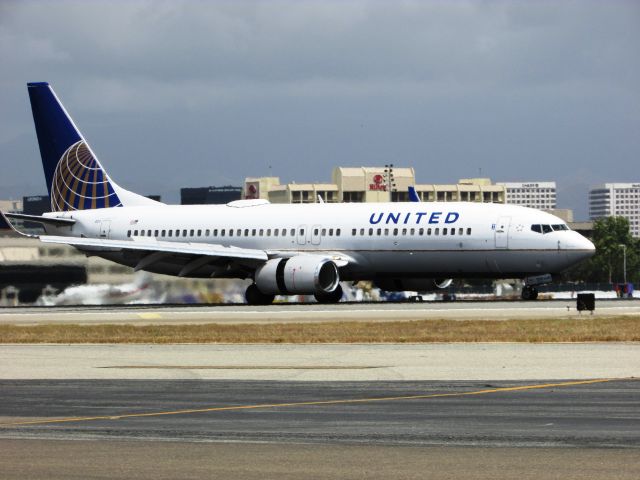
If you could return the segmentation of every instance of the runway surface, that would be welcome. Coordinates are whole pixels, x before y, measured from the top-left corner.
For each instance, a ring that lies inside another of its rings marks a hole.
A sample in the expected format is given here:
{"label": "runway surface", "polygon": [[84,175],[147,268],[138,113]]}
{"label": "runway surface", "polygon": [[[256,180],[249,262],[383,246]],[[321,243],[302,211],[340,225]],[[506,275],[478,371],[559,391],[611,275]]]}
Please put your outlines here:
{"label": "runway surface", "polygon": [[73,381],[42,380],[38,381],[1,381],[3,401],[0,407],[0,438],[73,439],[145,439],[175,441],[191,441],[305,443],[384,445],[552,446],[613,447],[640,448],[640,382],[635,380],[518,382],[271,382],[249,381]]}
{"label": "runway surface", "polygon": [[640,382],[633,380],[573,382],[334,382],[178,381],[4,381],[0,382],[3,399],[0,410],[0,463],[4,478],[65,478],[76,477],[194,478],[220,475],[231,478],[424,478],[427,471],[437,478],[471,477],[476,478],[637,478],[640,473],[640,414],[637,401],[640,394]]}
{"label": "runway surface", "polygon": [[[276,304],[268,306],[229,305],[181,306],[161,306],[35,307],[0,308],[0,324],[20,324],[63,323],[85,324],[114,323],[158,324],[237,323],[257,323],[331,321],[341,320],[362,321],[414,320],[435,319],[486,319],[490,320],[526,318],[573,318],[590,314],[576,311],[576,300],[546,300],[529,302],[510,301],[490,302],[467,302],[381,303],[344,303],[332,305],[308,304]],[[640,300],[630,299],[626,300],[599,300],[594,315],[599,316],[630,315],[640,315]]]}

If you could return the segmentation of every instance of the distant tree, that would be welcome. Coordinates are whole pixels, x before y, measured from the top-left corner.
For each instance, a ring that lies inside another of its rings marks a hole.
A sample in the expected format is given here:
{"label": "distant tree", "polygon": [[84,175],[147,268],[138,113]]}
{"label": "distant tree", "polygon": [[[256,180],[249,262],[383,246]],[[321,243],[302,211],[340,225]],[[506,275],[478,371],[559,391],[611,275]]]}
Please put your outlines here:
{"label": "distant tree", "polygon": [[566,275],[567,279],[591,282],[621,282],[623,278],[623,262],[624,248],[620,245],[626,245],[627,271],[627,280],[637,284],[640,279],[640,241],[631,236],[628,219],[614,216],[600,219],[595,222],[592,240],[596,248],[596,254],[590,259],[569,270]]}

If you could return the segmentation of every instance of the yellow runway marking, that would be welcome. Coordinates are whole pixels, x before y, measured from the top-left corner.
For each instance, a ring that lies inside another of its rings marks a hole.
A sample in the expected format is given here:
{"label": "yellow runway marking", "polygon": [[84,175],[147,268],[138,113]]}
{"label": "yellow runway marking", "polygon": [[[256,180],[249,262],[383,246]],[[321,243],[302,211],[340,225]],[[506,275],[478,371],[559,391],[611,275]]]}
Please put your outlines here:
{"label": "yellow runway marking", "polygon": [[525,385],[521,386],[486,389],[467,392],[459,392],[387,397],[352,399],[340,399],[316,401],[230,406],[155,412],[122,414],[87,417],[75,417],[45,420],[26,421],[0,424],[0,427],[7,427],[31,425],[39,425],[74,422],[106,420],[117,420],[131,418],[149,417],[201,413],[228,411],[235,411],[287,407],[329,405],[351,404],[425,399],[482,395],[503,392],[510,392],[564,387],[602,383],[616,381],[624,381],[633,380],[633,378],[606,378],[604,379],[596,379],[555,383]]}
{"label": "yellow runway marking", "polygon": [[145,312],[141,313],[137,313],[137,316],[142,319],[150,320],[157,319],[161,319],[162,315],[158,313],[150,312]]}

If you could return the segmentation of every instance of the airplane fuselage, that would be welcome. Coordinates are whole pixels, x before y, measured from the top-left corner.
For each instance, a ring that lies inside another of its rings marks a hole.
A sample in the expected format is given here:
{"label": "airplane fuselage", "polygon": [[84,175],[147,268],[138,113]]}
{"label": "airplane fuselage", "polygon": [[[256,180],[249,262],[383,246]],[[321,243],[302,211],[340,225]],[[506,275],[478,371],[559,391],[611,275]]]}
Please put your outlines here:
{"label": "airplane fuselage", "polygon": [[[70,212],[63,214],[78,221],[73,227],[48,228],[48,234],[129,241],[152,247],[157,242],[211,243],[225,246],[265,250],[269,257],[284,257],[302,254],[328,254],[351,259],[340,271],[342,281],[391,277],[491,277],[502,278],[559,272],[593,253],[593,245],[579,234],[568,229],[563,221],[545,212],[512,205],[467,203],[281,204],[270,204],[257,201],[240,201],[225,205],[167,205],[111,208]],[[204,264],[185,275],[193,277],[244,277],[236,269],[230,270],[221,263]],[[159,273],[178,275],[183,267],[180,263],[168,258],[158,260],[144,269]],[[136,267],[139,257],[127,257],[126,253],[92,249],[94,253],[119,263]]]}

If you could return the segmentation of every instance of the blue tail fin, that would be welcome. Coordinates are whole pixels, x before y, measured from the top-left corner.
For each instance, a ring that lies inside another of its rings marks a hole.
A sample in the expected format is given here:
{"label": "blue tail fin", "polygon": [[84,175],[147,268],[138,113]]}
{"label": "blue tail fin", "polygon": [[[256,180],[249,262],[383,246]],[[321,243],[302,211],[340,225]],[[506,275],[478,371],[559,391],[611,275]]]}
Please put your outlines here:
{"label": "blue tail fin", "polygon": [[408,189],[408,193],[409,201],[414,202],[419,202],[421,201],[419,196],[416,191],[414,186],[409,186]]}
{"label": "blue tail fin", "polygon": [[115,207],[123,205],[121,198],[129,204],[148,204],[154,202],[121,188],[111,180],[101,165],[48,83],[47,82],[28,83],[28,89],[43,166],[51,203],[51,211],[65,211]]}

